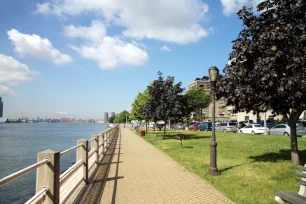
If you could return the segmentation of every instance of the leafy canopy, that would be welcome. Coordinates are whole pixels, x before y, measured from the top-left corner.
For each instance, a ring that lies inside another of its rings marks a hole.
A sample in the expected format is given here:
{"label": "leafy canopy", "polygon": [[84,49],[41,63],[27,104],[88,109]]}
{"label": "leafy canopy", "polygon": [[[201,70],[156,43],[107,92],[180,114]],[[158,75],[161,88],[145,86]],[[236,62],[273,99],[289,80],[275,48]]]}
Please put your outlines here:
{"label": "leafy canopy", "polygon": [[296,122],[302,111],[306,109],[306,19],[305,15],[306,11],[306,0],[267,0],[260,3],[257,8],[260,14],[255,15],[250,8],[243,7],[238,13],[239,18],[243,23],[243,28],[237,39],[233,41],[233,50],[230,54],[229,59],[229,63],[224,70],[225,75],[221,79],[218,84],[218,97],[226,97],[228,105],[233,105],[236,111],[253,111],[257,112],[272,109],[275,113],[287,116],[289,120],[291,141],[291,156],[293,164],[299,164],[296,134]]}
{"label": "leafy canopy", "polygon": [[142,111],[143,115],[153,120],[154,121],[161,120],[166,122],[168,120],[182,120],[184,116],[188,115],[188,109],[187,96],[183,94],[184,89],[181,82],[175,83],[174,77],[169,76],[165,79],[160,71],[158,74],[158,79],[153,81],[153,82],[149,87],[148,85],[149,98],[148,102],[143,106]]}
{"label": "leafy canopy", "polygon": [[141,121],[146,119],[147,117],[142,114],[142,109],[144,105],[148,102],[149,98],[149,93],[147,88],[143,93],[138,93],[138,94],[134,101],[132,105],[131,115],[130,115],[132,120],[134,120]]}
{"label": "leafy canopy", "polygon": [[200,114],[201,110],[204,108],[208,107],[211,101],[211,97],[205,93],[203,89],[199,87],[191,89],[189,89],[186,93],[188,101],[188,106],[189,110],[198,114]]}

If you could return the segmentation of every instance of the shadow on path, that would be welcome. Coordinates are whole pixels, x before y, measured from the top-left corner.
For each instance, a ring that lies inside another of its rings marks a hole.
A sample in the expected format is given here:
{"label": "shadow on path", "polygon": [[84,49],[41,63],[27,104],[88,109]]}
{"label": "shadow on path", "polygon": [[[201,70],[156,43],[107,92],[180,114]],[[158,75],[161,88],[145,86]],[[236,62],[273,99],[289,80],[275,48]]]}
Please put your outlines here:
{"label": "shadow on path", "polygon": [[[101,198],[102,198],[106,182],[110,181],[114,181],[114,187],[112,197],[112,203],[115,203],[117,188],[117,180],[125,178],[122,176],[118,177],[119,166],[120,160],[120,155],[122,154],[121,149],[121,132],[119,129],[119,133],[115,137],[107,150],[104,155],[103,159],[98,165],[97,169],[92,175],[87,186],[86,186],[78,196],[74,203],[87,204],[91,204],[100,203]],[[115,177],[108,178],[110,170],[112,164],[116,164],[116,173]],[[118,155],[118,160],[115,162],[113,162],[114,155]],[[118,153],[115,153],[116,149],[118,149]]]}

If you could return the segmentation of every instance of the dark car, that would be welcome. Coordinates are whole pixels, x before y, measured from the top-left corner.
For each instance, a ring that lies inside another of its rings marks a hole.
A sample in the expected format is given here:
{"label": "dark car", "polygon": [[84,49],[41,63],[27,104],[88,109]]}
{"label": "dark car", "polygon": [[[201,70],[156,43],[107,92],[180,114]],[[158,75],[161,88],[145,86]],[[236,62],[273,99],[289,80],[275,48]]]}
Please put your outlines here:
{"label": "dark car", "polygon": [[212,131],[212,122],[203,122],[199,124],[199,130],[202,131]]}
{"label": "dark car", "polygon": [[193,122],[189,124],[188,129],[190,130],[194,130],[194,131],[198,130],[198,124],[200,123],[196,122]]}
{"label": "dark car", "polygon": [[[274,125],[273,121],[269,120],[266,120],[266,127],[270,128],[269,129],[273,127],[275,124]],[[261,120],[260,124],[263,128],[264,126],[264,120]]]}
{"label": "dark car", "polygon": [[173,128],[176,130],[185,130],[185,125],[182,123],[178,123],[176,124],[175,124]]}

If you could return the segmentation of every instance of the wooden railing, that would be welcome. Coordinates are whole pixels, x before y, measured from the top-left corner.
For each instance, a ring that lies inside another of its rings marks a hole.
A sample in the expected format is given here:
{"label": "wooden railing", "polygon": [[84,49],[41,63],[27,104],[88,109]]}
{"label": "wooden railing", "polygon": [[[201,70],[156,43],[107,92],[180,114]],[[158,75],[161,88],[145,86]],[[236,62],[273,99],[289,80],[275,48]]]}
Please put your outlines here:
{"label": "wooden railing", "polygon": [[[77,145],[61,152],[50,150],[46,150],[38,153],[38,162],[0,180],[0,187],[1,187],[19,178],[28,173],[37,169],[36,182],[36,194],[25,203],[30,204],[44,203],[53,204],[66,203],[75,192],[82,189],[88,182],[88,178],[94,173],[109,147],[112,141],[119,132],[119,126],[114,127],[95,135],[93,135],[90,140],[83,139],[77,140]],[[76,163],[69,168],[60,175],[60,163],[61,157],[74,151],[76,149]],[[89,146],[89,141],[90,143],[90,149]]]}

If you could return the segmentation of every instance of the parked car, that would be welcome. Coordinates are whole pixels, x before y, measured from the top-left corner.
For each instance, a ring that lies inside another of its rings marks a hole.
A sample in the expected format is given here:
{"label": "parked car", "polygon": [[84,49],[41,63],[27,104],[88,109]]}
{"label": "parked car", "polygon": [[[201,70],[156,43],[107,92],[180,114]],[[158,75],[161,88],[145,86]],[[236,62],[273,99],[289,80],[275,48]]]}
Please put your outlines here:
{"label": "parked car", "polygon": [[[279,124],[271,128],[269,134],[272,135],[278,135],[289,136],[290,134],[290,128],[288,124]],[[306,135],[305,127],[301,126],[302,125],[297,125],[296,130],[296,132],[297,136],[301,136]]]}
{"label": "parked car", "polygon": [[196,122],[193,122],[189,124],[188,129],[190,130],[194,130],[194,131],[198,130],[198,124],[200,123]]}
{"label": "parked car", "polygon": [[199,130],[202,131],[212,131],[212,122],[201,122],[199,125]]}
{"label": "parked car", "polygon": [[185,125],[182,123],[177,123],[172,127],[176,130],[185,130]]}
{"label": "parked car", "polygon": [[[245,127],[238,130],[239,133],[257,134],[263,134],[264,132],[264,127],[260,127],[262,126],[259,124],[252,124],[245,126]],[[269,134],[269,130],[267,127],[266,129]]]}
{"label": "parked car", "polygon": [[298,123],[304,125],[302,126],[306,127],[306,120],[299,120]]}
{"label": "parked car", "polygon": [[244,122],[242,121],[241,120],[238,124],[238,127],[236,128],[240,129],[245,127],[246,126]]}
{"label": "parked car", "polygon": [[243,121],[242,121],[246,126],[252,124],[254,124],[254,121],[252,120],[245,120]]}
{"label": "parked car", "polygon": [[228,122],[224,122],[224,123],[217,124],[215,128],[216,131],[231,132],[236,132],[237,130],[237,123]]}
{"label": "parked car", "polygon": [[[266,120],[266,127],[270,128],[274,126],[274,125],[273,121],[269,120]],[[264,120],[261,120],[260,124],[263,128],[264,126]]]}
{"label": "parked car", "polygon": [[155,123],[154,122],[150,122],[149,124],[149,128],[154,128],[155,127]]}

